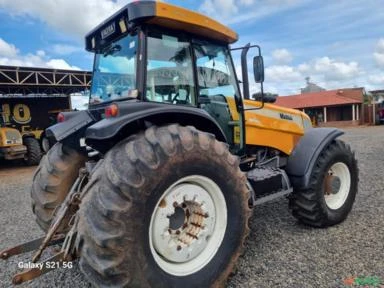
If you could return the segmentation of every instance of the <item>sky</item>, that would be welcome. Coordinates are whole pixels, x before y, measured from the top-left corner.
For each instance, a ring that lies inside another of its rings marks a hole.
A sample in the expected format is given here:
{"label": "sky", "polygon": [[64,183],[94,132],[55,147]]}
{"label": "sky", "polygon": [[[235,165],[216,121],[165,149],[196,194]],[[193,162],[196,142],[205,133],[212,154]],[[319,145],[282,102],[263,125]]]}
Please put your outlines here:
{"label": "sky", "polygon": [[[384,0],[224,0],[167,0],[167,2],[203,13],[227,25],[238,33],[241,38],[231,47],[238,47],[249,42],[261,46],[265,64],[265,91],[285,95],[298,94],[306,84],[305,78],[310,77],[310,81],[326,89],[334,89],[354,87],[365,87],[367,91],[380,89],[384,89]],[[0,0],[0,65],[30,66],[82,70],[92,70],[93,55],[84,50],[84,35],[101,22],[130,1],[115,0]],[[252,83],[251,92],[256,92],[257,87]],[[234,57],[237,63],[240,56],[235,54]],[[236,70],[240,71],[239,65]]]}

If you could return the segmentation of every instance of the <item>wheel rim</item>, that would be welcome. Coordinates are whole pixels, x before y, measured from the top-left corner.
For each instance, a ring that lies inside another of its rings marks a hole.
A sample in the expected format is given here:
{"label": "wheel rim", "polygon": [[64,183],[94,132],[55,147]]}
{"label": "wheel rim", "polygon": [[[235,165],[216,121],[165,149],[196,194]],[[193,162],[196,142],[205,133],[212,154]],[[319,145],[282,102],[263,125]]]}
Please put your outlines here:
{"label": "wheel rim", "polygon": [[225,199],[221,190],[217,184],[208,178],[203,176],[193,175],[181,179],[170,186],[163,194],[155,207],[151,218],[149,230],[149,239],[151,252],[157,264],[167,273],[178,276],[186,276],[194,273],[206,266],[212,259],[217,252],[223,240],[227,224],[227,208]]}
{"label": "wheel rim", "polygon": [[341,162],[339,162],[332,165],[328,171],[324,181],[325,183],[324,187],[325,201],[327,205],[330,209],[336,210],[343,206],[349,194],[350,189],[351,185],[351,177],[349,169],[347,165]]}

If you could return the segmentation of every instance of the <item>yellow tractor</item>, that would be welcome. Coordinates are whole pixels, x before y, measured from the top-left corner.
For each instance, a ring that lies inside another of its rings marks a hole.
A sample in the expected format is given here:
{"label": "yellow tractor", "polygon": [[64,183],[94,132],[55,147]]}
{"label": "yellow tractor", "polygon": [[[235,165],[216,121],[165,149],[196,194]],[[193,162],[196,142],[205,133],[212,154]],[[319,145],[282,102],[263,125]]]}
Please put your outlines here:
{"label": "yellow tractor", "polygon": [[10,160],[23,159],[27,165],[38,165],[41,159],[42,155],[39,143],[34,136],[27,133],[21,134],[17,129],[8,127],[2,124],[2,117],[0,112],[0,160]]}
{"label": "yellow tractor", "polygon": [[[334,128],[313,128],[307,115],[299,111],[275,106],[273,97],[263,97],[264,66],[260,48],[249,44],[240,48],[230,48],[239,38],[231,29],[203,15],[162,2],[134,1],[106,20],[86,36],[86,49],[95,55],[89,110],[60,113],[57,124],[48,128],[45,134],[57,142],[43,158],[35,175],[31,190],[32,206],[37,222],[47,234],[42,238],[2,251],[0,256],[5,259],[16,254],[37,249],[32,262],[38,262],[47,246],[61,243],[61,250],[51,258],[43,260],[42,265],[55,261],[63,266],[78,257],[80,269],[91,283],[98,287],[222,287],[233,271],[248,233],[248,221],[253,207],[283,196],[289,197],[289,205],[294,217],[310,226],[326,227],[338,224],[346,218],[353,205],[358,186],[358,170],[356,160],[348,145],[336,138],[344,133]],[[247,58],[249,49],[254,49],[253,67],[255,81],[261,84],[261,98],[250,100]],[[13,279],[15,285],[30,280],[50,270],[34,268],[17,274]],[[231,54],[233,50],[241,50],[243,96],[241,92]]]}

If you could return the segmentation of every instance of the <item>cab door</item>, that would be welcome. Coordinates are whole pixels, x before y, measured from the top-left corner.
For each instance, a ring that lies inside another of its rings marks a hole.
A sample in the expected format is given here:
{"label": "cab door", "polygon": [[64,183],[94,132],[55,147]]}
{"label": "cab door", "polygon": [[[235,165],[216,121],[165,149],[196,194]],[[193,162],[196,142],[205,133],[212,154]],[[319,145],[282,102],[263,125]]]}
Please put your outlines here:
{"label": "cab door", "polygon": [[236,97],[240,98],[240,94],[230,54],[227,46],[208,42],[194,40],[193,47],[195,59],[198,91],[198,102],[201,108],[207,111],[217,122],[221,127],[225,134],[230,145],[232,153],[237,153],[242,146],[241,140],[242,138],[242,125],[241,116],[237,108],[236,101]]}

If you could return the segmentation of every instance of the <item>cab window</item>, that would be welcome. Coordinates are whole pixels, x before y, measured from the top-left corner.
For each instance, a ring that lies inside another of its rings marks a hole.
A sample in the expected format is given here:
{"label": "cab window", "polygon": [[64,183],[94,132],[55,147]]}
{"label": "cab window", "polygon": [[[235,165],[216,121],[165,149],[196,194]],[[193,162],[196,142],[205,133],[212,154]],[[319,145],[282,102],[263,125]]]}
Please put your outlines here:
{"label": "cab window", "polygon": [[235,98],[239,94],[236,82],[233,66],[227,46],[200,41],[195,40],[193,46],[196,60],[196,64],[199,92],[199,99],[200,107],[208,112],[219,124],[226,135],[228,141],[235,152],[239,149],[241,141],[241,125],[240,116],[237,110]]}
{"label": "cab window", "polygon": [[177,36],[160,32],[153,31],[148,34],[147,49],[147,70],[146,91],[145,96],[146,100],[165,103],[174,104],[195,105],[195,89],[193,75],[193,68],[190,44],[188,40],[182,36]]}

